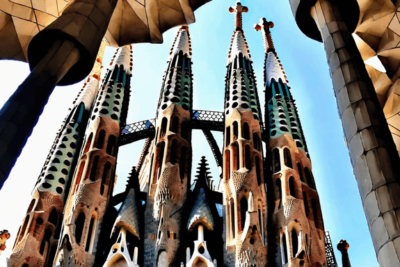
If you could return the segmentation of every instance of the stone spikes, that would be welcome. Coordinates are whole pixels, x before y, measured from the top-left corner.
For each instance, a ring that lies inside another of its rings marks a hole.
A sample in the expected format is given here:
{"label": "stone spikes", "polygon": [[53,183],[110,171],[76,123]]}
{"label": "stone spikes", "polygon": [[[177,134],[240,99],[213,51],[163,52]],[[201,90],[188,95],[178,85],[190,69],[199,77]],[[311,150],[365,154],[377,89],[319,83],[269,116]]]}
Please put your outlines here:
{"label": "stone spikes", "polygon": [[209,165],[205,156],[202,156],[200,160],[199,166],[198,166],[195,177],[198,178],[194,181],[204,183],[209,187],[211,182],[212,176],[210,176],[211,172],[209,172],[210,168],[208,167]]}

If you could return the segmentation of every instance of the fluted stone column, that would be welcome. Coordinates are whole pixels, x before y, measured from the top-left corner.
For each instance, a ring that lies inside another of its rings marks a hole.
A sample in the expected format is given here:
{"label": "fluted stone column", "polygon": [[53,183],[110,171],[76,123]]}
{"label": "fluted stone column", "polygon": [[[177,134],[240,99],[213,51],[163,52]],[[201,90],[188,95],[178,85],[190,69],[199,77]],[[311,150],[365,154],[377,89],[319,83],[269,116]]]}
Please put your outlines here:
{"label": "fluted stone column", "polygon": [[[351,159],[362,200],[364,209],[378,259],[381,266],[399,266],[400,244],[400,218],[396,214],[400,206],[399,161],[395,145],[389,131],[388,126],[371,81],[366,71],[364,64],[348,27],[355,27],[354,23],[350,26],[348,17],[349,9],[354,7],[354,1],[345,2],[348,10],[339,5],[345,5],[340,1],[318,0],[314,5],[308,1],[291,0],[292,9],[300,29],[312,38],[317,39],[322,37],[335,92],[339,113],[342,123]],[[312,17],[319,31],[320,37],[312,31],[311,19]]]}
{"label": "fluted stone column", "polygon": [[349,247],[350,247],[346,240],[343,239],[338,242],[337,249],[341,252],[342,256],[342,267],[351,267],[351,265],[348,252]]}

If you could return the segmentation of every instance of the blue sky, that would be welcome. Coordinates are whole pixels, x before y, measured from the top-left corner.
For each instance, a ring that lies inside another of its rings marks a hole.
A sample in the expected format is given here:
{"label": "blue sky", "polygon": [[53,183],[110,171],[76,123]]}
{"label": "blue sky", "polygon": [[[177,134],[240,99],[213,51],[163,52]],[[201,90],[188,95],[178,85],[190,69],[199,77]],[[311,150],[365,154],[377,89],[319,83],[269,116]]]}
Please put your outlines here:
{"label": "blue sky", "polygon": [[[243,15],[243,27],[249,46],[258,83],[260,101],[264,106],[263,85],[263,76],[264,52],[261,34],[252,28],[262,16],[275,23],[272,34],[276,49],[288,77],[290,87],[297,104],[313,165],[313,171],[320,197],[325,226],[330,233],[335,247],[339,239],[347,239],[350,245],[350,256],[353,267],[370,267],[378,265],[362,207],[361,201],[344,141],[341,123],[339,119],[323,45],[308,38],[300,32],[295,23],[288,1],[243,0],[242,4],[248,6],[249,12]],[[56,88],[47,105],[39,122],[3,188],[0,192],[0,230],[8,229],[12,235],[6,249],[0,257],[0,266],[5,266],[5,259],[10,253],[17,232],[29,204],[31,192],[56,134],[82,84]],[[194,84],[194,109],[223,111],[224,81],[228,51],[234,28],[234,15],[228,12],[229,5],[234,5],[236,1],[214,0],[196,11],[196,23],[189,26],[192,41]],[[163,74],[170,49],[178,29],[173,29],[164,34],[164,44],[138,44],[133,46],[133,70],[131,98],[127,122],[131,123],[154,117]],[[0,81],[2,85],[2,93],[0,97],[1,106],[29,73],[28,64],[12,61],[0,61]],[[118,159],[116,193],[124,190],[126,178],[132,166],[137,164],[144,141],[121,147]],[[212,176],[218,179],[218,173],[213,156],[201,131],[193,131],[193,162],[192,177],[202,154],[206,156],[212,169]],[[108,47],[103,61],[106,69],[115,49]],[[215,132],[215,137],[221,146],[222,134]],[[335,250],[337,261],[341,261],[340,252]]]}

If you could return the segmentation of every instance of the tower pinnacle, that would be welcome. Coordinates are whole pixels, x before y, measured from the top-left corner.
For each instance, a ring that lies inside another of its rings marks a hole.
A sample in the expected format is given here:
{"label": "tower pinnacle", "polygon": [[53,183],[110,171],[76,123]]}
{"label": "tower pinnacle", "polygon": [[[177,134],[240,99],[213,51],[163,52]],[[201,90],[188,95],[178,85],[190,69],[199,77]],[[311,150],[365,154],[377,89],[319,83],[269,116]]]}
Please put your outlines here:
{"label": "tower pinnacle", "polygon": [[263,39],[265,50],[266,54],[267,53],[271,50],[273,50],[274,52],[275,48],[272,39],[270,29],[274,27],[274,23],[266,20],[266,18],[261,18],[260,21],[260,23],[254,25],[255,30],[257,31],[261,30],[263,34]]}
{"label": "tower pinnacle", "polygon": [[248,8],[246,6],[242,6],[240,2],[241,1],[237,1],[235,6],[234,7],[230,7],[229,10],[230,13],[236,13],[235,16],[235,21],[236,31],[242,31],[242,15],[243,11],[244,13],[248,12]]}

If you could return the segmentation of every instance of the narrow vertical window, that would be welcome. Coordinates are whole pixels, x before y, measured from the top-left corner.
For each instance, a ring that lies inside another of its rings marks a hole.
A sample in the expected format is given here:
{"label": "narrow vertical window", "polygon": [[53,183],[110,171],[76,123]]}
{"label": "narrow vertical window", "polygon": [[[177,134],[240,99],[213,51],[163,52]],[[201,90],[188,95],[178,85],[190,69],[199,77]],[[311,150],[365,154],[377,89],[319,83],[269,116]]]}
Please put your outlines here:
{"label": "narrow vertical window", "polygon": [[235,238],[235,206],[233,198],[231,198],[230,201],[230,208],[231,222],[232,238]]}
{"label": "narrow vertical window", "polygon": [[85,247],[85,251],[88,252],[89,252],[91,245],[92,238],[94,226],[95,218],[96,217],[92,215],[92,217],[90,221],[89,229],[87,238]]}
{"label": "narrow vertical window", "polygon": [[306,192],[303,191],[303,197],[304,207],[305,209],[306,217],[309,218],[309,212],[308,205],[308,201]]}
{"label": "narrow vertical window", "polygon": [[46,229],[40,246],[40,251],[39,251],[42,256],[44,252],[46,247],[46,243],[48,246],[50,241],[51,235],[52,233],[50,229]]}
{"label": "narrow vertical window", "polygon": [[37,199],[32,199],[28,208],[27,213],[31,212],[35,204],[36,200]]}
{"label": "narrow vertical window", "polygon": [[[150,171],[149,169],[150,177],[149,179],[153,178],[152,177],[153,171],[154,157],[154,153],[151,158]],[[149,182],[152,181],[151,179]]]}
{"label": "narrow vertical window", "polygon": [[238,62],[239,60],[239,68],[242,69],[243,69],[243,54],[241,53],[239,53]]}
{"label": "narrow vertical window", "polygon": [[27,215],[26,217],[21,231],[20,234],[18,242],[22,240],[22,239],[25,235],[26,230],[27,231],[29,220],[30,222],[30,215]]}
{"label": "narrow vertical window", "polygon": [[47,258],[47,264],[44,266],[48,267],[52,267],[53,265],[54,260],[57,249],[57,244],[53,244],[51,247],[49,255]]}
{"label": "narrow vertical window", "polygon": [[286,236],[283,232],[281,242],[281,251],[282,265],[286,264],[288,261],[287,247],[286,240]]}
{"label": "narrow vertical window", "polygon": [[226,146],[230,146],[229,145],[231,142],[231,137],[230,139],[231,133],[231,129],[229,125],[226,129]]}
{"label": "narrow vertical window", "polygon": [[320,228],[319,221],[318,211],[319,211],[316,199],[312,199],[312,209],[314,220],[315,226],[316,228]]}
{"label": "narrow vertical window", "polygon": [[179,167],[181,181],[183,181],[185,176],[186,160],[187,149],[186,147],[182,147],[181,149],[181,153]]}
{"label": "narrow vertical window", "polygon": [[278,192],[278,198],[279,202],[278,209],[280,209],[282,204],[282,190],[281,181],[278,177],[278,179],[276,179],[276,184]]}
{"label": "narrow vertical window", "polygon": [[226,180],[229,180],[230,178],[230,151],[228,148],[225,152],[225,176]]}
{"label": "narrow vertical window", "polygon": [[240,202],[240,209],[241,227],[241,231],[243,231],[245,224],[246,219],[246,215],[248,208],[248,202],[246,198],[244,197],[243,197]]}
{"label": "narrow vertical window", "polygon": [[298,237],[296,232],[294,228],[291,232],[292,249],[292,254],[293,258],[295,258],[298,251]]}
{"label": "narrow vertical window", "polygon": [[187,122],[182,122],[181,135],[182,138],[188,141],[189,139],[189,133],[188,129]]}
{"label": "narrow vertical window", "polygon": [[179,119],[176,115],[173,119],[172,124],[171,131],[175,133],[178,133]]}
{"label": "narrow vertical window", "polygon": [[237,160],[236,165],[236,169],[239,170],[240,168],[240,152],[241,154],[240,150],[240,146],[238,143],[237,148],[237,154],[236,158]]}
{"label": "narrow vertical window", "polygon": [[238,125],[237,121],[234,121],[233,124],[233,140],[237,140],[238,138]]}
{"label": "narrow vertical window", "polygon": [[93,134],[92,132],[86,142],[85,148],[83,153],[89,152],[88,151],[90,148],[92,140]]}
{"label": "narrow vertical window", "polygon": [[80,244],[85,222],[85,217],[84,213],[80,213],[77,218],[75,222],[75,236],[77,244],[81,245]]}
{"label": "narrow vertical window", "polygon": [[96,147],[97,148],[101,149],[103,146],[105,135],[105,130],[100,130],[100,132],[97,140]]}
{"label": "narrow vertical window", "polygon": [[48,222],[54,224],[52,225],[57,226],[58,216],[58,214],[55,208],[54,207],[50,213],[48,220]]}
{"label": "narrow vertical window", "polygon": [[292,163],[290,150],[288,148],[284,148],[284,162],[287,167],[292,168],[293,168]]}
{"label": "narrow vertical window", "polygon": [[253,143],[254,149],[255,149],[259,151],[261,151],[261,143],[257,133],[253,133]]}
{"label": "narrow vertical window", "polygon": [[315,184],[314,186],[313,180],[311,176],[310,170],[306,167],[304,170],[308,186],[313,189],[315,189]]}
{"label": "narrow vertical window", "polygon": [[295,190],[294,178],[291,176],[289,179],[289,188],[290,194],[291,196],[296,197]]}
{"label": "narrow vertical window", "polygon": [[260,231],[261,235],[263,231],[262,215],[262,214],[259,206],[258,209],[258,220]]}
{"label": "narrow vertical window", "polygon": [[95,181],[96,179],[96,173],[98,165],[99,157],[100,156],[95,156],[93,162],[90,175],[90,179],[91,181]]}
{"label": "narrow vertical window", "polygon": [[299,175],[301,181],[304,182],[303,172],[302,167],[300,163],[297,163],[297,167]]}
{"label": "narrow vertical window", "polygon": [[135,236],[128,231],[126,231],[126,242],[128,250],[129,255],[133,258],[134,252],[134,248],[135,240],[136,240]]}
{"label": "narrow vertical window", "polygon": [[244,139],[250,140],[250,132],[248,123],[244,123],[243,125],[242,134]]}
{"label": "narrow vertical window", "polygon": [[274,173],[278,172],[281,170],[280,159],[280,155],[278,147],[277,149],[276,147],[273,151],[273,161]]}
{"label": "narrow vertical window", "polygon": [[260,186],[262,181],[261,177],[261,173],[260,160],[258,156],[256,156],[255,160],[256,174],[258,186],[259,184]]}
{"label": "narrow vertical window", "polygon": [[101,195],[103,195],[105,190],[105,186],[109,184],[111,171],[111,163],[109,162],[107,162],[104,167],[102,178],[100,192]]}
{"label": "narrow vertical window", "polygon": [[163,166],[164,157],[165,151],[165,142],[162,142],[161,144],[160,142],[159,158],[160,158],[159,165],[157,181],[158,181],[161,176],[161,174]]}
{"label": "narrow vertical window", "polygon": [[83,171],[85,165],[85,161],[82,161],[80,165],[78,173],[75,184],[74,192],[75,194],[79,186],[81,179]]}
{"label": "narrow vertical window", "polygon": [[252,166],[252,162],[250,150],[250,146],[248,145],[246,145],[245,150],[245,158],[246,168],[249,170],[251,170]]}
{"label": "narrow vertical window", "polygon": [[106,152],[108,154],[112,156],[114,156],[115,149],[116,147],[116,137],[114,135],[110,135],[108,141]]}
{"label": "narrow vertical window", "polygon": [[170,154],[170,162],[173,166],[176,162],[177,155],[177,141],[175,138],[173,141],[172,139]]}
{"label": "narrow vertical window", "polygon": [[166,133],[167,129],[167,125],[168,121],[167,118],[164,117],[162,120],[161,127],[160,138],[164,137]]}

